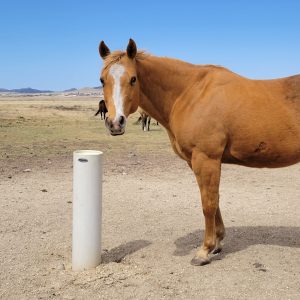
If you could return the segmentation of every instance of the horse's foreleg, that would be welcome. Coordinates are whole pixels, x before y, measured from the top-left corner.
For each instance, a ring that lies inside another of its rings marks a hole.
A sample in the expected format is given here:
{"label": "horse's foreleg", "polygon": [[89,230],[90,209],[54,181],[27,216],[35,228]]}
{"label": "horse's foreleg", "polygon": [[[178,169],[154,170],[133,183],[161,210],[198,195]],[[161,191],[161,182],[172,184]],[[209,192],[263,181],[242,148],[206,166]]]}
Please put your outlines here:
{"label": "horse's foreleg", "polygon": [[197,181],[200,188],[201,198],[203,211],[205,219],[205,231],[204,240],[200,248],[191,262],[194,265],[204,265],[210,262],[209,253],[213,251],[217,244],[217,239],[216,234],[217,228],[219,233],[221,233],[221,229],[223,222],[221,222],[221,216],[219,208],[219,188],[221,168],[221,160],[208,158],[204,153],[193,153],[192,160],[192,168],[196,176]]}
{"label": "horse's foreleg", "polygon": [[216,234],[216,245],[214,250],[213,251],[214,254],[216,254],[222,251],[222,246],[221,242],[224,238],[225,236],[225,229],[222,218],[220,210],[220,208],[218,207],[215,218]]}

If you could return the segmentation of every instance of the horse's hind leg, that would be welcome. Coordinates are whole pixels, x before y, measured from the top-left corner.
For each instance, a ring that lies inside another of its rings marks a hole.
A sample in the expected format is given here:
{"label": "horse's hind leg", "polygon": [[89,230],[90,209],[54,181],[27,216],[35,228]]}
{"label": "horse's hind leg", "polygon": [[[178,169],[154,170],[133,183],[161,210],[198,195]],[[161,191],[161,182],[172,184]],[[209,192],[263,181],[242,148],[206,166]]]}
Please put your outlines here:
{"label": "horse's hind leg", "polygon": [[[191,262],[194,265],[204,265],[211,262],[208,256],[208,254],[214,250],[217,244],[217,237],[216,232],[217,228],[220,235],[221,231],[221,222],[219,206],[219,188],[221,168],[221,160],[208,158],[204,153],[193,153],[192,162],[192,168],[196,176],[197,181],[200,188],[202,205],[205,221],[205,231],[204,240],[200,248]],[[217,222],[219,226],[215,226]]]}
{"label": "horse's hind leg", "polygon": [[222,251],[222,246],[221,242],[224,238],[225,236],[225,229],[222,218],[220,210],[220,208],[218,207],[215,218],[216,234],[216,245],[214,250],[213,251],[214,254],[216,254]]}

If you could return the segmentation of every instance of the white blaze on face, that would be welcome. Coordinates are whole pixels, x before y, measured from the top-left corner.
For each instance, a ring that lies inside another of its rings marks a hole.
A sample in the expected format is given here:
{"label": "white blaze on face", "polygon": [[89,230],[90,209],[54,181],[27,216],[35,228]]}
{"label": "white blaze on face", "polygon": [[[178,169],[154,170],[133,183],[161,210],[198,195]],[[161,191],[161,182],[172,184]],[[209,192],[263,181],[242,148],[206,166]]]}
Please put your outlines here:
{"label": "white blaze on face", "polygon": [[120,116],[124,116],[123,107],[123,100],[121,90],[121,84],[120,80],[122,76],[124,73],[125,69],[122,65],[118,64],[113,64],[115,65],[112,65],[109,71],[109,74],[113,77],[114,81],[113,88],[113,95],[112,95],[115,107],[116,113],[115,120],[117,120]]}

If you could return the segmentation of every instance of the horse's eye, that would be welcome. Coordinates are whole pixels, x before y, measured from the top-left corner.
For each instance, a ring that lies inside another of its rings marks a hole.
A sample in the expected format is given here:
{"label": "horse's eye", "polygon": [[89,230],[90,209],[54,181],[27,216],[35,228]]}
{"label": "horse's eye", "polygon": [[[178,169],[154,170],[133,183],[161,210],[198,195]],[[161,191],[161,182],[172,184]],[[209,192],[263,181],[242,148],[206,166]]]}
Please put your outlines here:
{"label": "horse's eye", "polygon": [[100,81],[101,83],[104,88],[105,83],[103,78],[101,76]]}
{"label": "horse's eye", "polygon": [[134,75],[132,78],[131,76],[130,84],[133,85],[134,85],[136,81],[136,77]]}

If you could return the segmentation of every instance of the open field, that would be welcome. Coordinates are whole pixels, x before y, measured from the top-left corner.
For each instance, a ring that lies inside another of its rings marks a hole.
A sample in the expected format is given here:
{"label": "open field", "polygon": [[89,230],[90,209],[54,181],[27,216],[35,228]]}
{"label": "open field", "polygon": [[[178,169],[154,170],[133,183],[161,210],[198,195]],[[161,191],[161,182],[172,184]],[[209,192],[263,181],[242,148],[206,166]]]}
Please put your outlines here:
{"label": "open field", "polygon": [[[111,138],[106,132],[103,121],[93,116],[98,107],[98,98],[84,97],[53,97],[15,98],[0,97],[0,209],[0,299],[270,299],[300,299],[300,219],[299,210],[300,188],[300,165],[279,169],[255,169],[226,165],[222,168],[221,197],[221,208],[227,232],[223,253],[214,257],[211,264],[203,267],[195,267],[189,263],[202,239],[204,223],[199,199],[198,188],[192,173],[185,163],[173,154],[165,131],[159,126],[151,125],[151,132],[142,132],[140,126],[134,125],[138,115],[131,116],[125,135]],[[103,214],[103,263],[94,270],[82,272],[71,272],[72,152],[78,149],[98,149],[104,151]]]}

